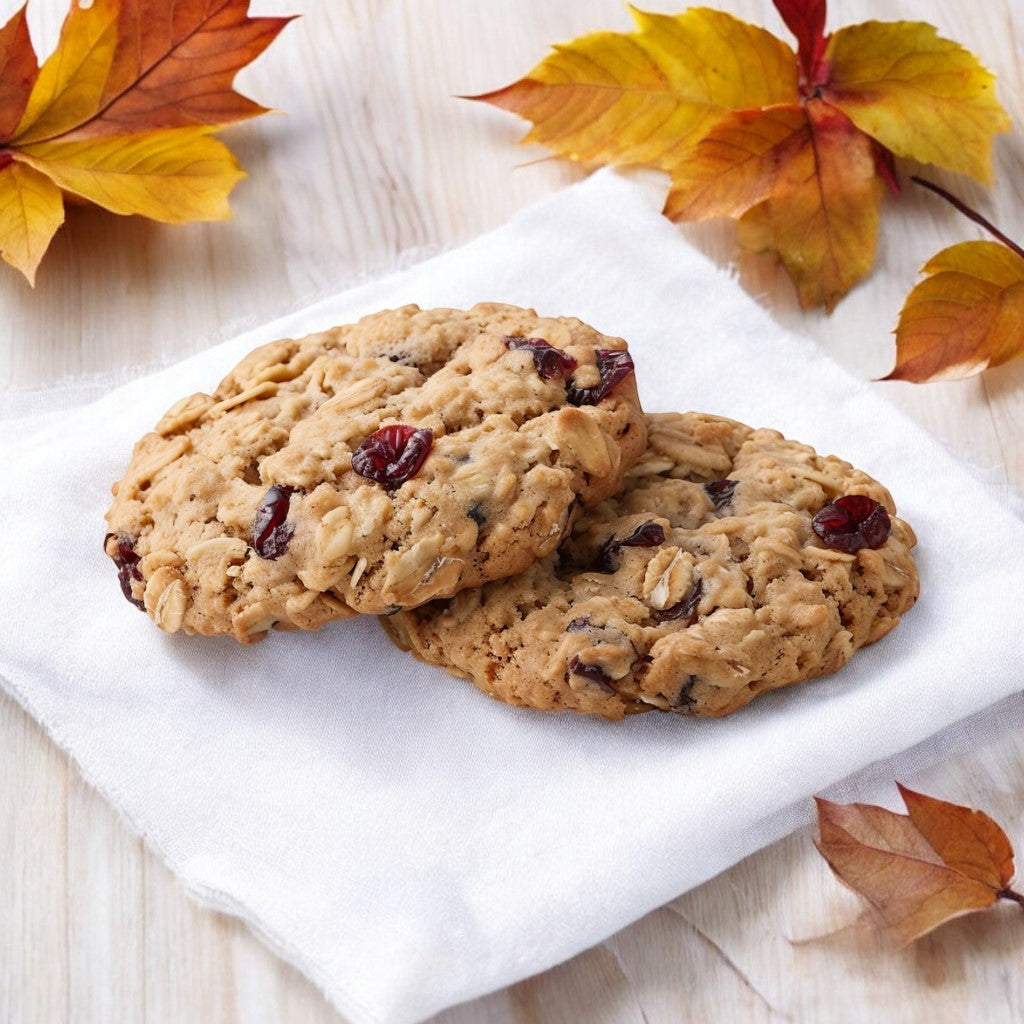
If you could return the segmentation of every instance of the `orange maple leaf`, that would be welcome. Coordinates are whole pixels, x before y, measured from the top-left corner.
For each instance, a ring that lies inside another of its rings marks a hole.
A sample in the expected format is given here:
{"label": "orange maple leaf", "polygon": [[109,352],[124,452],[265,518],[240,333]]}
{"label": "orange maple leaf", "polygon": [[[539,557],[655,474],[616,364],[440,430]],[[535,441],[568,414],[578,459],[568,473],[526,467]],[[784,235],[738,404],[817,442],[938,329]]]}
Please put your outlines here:
{"label": "orange maple leaf", "polygon": [[899,790],[909,813],[901,815],[873,805],[856,803],[843,805],[817,798],[819,833],[817,848],[840,880],[867,901],[885,934],[898,946],[907,945],[950,919],[992,905],[1002,898],[1024,905],[1024,897],[1009,888],[1014,874],[1013,850],[1003,830],[987,815],[982,812],[920,794],[900,785]]}
{"label": "orange maple leaf", "polygon": [[632,33],[598,32],[562,45],[523,78],[504,88],[474,97],[523,116],[534,124],[523,141],[543,143],[562,156],[589,164],[648,164],[668,171],[673,182],[664,213],[675,221],[724,216],[740,219],[740,241],[745,247],[776,252],[794,281],[802,304],[832,307],[872,266],[884,184],[897,191],[893,155],[931,163],[989,181],[992,136],[1009,128],[1009,118],[994,96],[994,79],[965,48],[943,38],[928,24],[868,22],[825,34],[826,0],[773,0],[798,43],[796,51],[770,33],[724,13],[695,7],[674,16],[633,12],[639,29]]}
{"label": "orange maple leaf", "polygon": [[896,330],[896,366],[885,379],[921,382],[965,378],[1024,355],[1024,249],[975,211],[942,188],[914,176],[914,180],[945,198],[971,219],[989,231],[998,241],[968,241],[947,247],[931,258],[921,269],[928,277],[913,288],[903,304]]}
{"label": "orange maple leaf", "polygon": [[261,53],[291,19],[287,17],[249,17],[247,0],[94,0],[88,6],[73,0],[53,54],[39,67],[27,30],[24,5],[0,31],[0,246],[0,255],[33,282],[38,264],[62,221],[65,192],[120,214],[138,214],[164,222],[223,219],[229,215],[227,195],[244,174],[228,149],[210,135],[216,128],[265,112],[265,108],[235,91],[232,84],[237,71]]}
{"label": "orange maple leaf", "polygon": [[873,263],[884,182],[878,171],[879,147],[842,113],[819,98],[810,98],[804,104],[776,106],[726,115],[697,146],[694,158],[680,166],[674,176],[664,213],[674,220],[694,220],[721,215],[739,219],[739,239],[746,249],[778,252],[804,306],[824,304],[829,308],[869,271]]}

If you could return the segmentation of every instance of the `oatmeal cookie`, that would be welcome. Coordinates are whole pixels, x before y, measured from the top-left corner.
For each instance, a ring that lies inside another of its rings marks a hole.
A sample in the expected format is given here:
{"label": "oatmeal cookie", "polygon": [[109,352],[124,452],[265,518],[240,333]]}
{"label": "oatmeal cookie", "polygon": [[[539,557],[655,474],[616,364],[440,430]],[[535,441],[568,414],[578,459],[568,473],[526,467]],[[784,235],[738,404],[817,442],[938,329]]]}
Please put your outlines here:
{"label": "oatmeal cookie", "polygon": [[880,483],[836,457],[825,457],[777,433],[701,413],[649,415],[647,452],[627,474],[621,493],[583,514],[559,550],[515,577],[380,619],[394,642],[421,658],[467,678],[498,700],[545,710],[569,709],[613,718],[654,709],[688,715],[719,716],[733,712],[763,692],[835,672],[861,647],[887,634],[916,599],[919,579],[910,552],[916,540],[910,527],[896,516],[891,496]]}
{"label": "oatmeal cookie", "polygon": [[106,552],[115,562],[124,594],[166,631],[231,635],[244,643],[262,638],[270,627],[313,629],[333,619],[412,606],[521,571],[554,550],[581,511],[617,492],[624,472],[644,452],[646,432],[625,341],[604,336],[575,318],[546,318],[509,305],[481,304],[468,311],[407,307],[366,317],[360,323],[261,347],[244,359],[211,394],[195,394],[177,403],[137,445],[107,516]]}

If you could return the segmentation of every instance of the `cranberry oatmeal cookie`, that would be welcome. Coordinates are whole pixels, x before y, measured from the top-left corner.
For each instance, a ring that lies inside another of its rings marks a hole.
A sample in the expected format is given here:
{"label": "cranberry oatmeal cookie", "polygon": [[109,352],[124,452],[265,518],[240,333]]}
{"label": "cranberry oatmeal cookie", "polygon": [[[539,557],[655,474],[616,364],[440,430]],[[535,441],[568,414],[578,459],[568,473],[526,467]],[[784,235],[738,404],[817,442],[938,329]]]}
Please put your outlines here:
{"label": "cranberry oatmeal cookie", "polygon": [[571,318],[543,318],[517,307],[483,303],[468,311],[407,307],[366,317],[357,324],[263,346],[246,357],[211,394],[195,394],[177,403],[137,445],[108,514],[105,550],[116,564],[123,594],[169,632],[228,634],[245,643],[263,638],[270,627],[314,629],[335,618],[406,608],[521,571],[554,550],[580,512],[618,491],[624,472],[644,451],[646,433],[626,344]]}
{"label": "cranberry oatmeal cookie", "polygon": [[583,515],[559,550],[515,577],[380,619],[394,642],[423,659],[466,677],[498,700],[545,710],[569,709],[613,718],[653,709],[689,715],[720,716],[733,712],[763,692],[834,672],[859,648],[887,634],[916,599],[919,579],[910,552],[916,540],[910,527],[896,516],[891,496],[881,484],[838,458],[824,456],[771,430],[754,430],[733,421],[697,413],[649,415],[647,452],[627,474],[622,492]]}

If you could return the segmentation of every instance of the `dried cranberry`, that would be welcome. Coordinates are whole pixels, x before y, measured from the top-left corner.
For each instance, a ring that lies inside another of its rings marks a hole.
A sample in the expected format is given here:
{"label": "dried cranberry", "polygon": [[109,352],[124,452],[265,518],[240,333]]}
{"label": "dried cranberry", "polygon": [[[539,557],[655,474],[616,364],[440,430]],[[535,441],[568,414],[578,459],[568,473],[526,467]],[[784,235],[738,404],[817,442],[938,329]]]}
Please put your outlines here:
{"label": "dried cranberry", "polygon": [[653,521],[649,521],[640,525],[629,535],[623,539],[610,538],[602,547],[599,554],[597,571],[604,573],[615,573],[619,567],[619,552],[622,547],[653,547],[664,543],[665,537],[663,527]]}
{"label": "dried cranberry", "polygon": [[622,381],[634,372],[633,360],[627,351],[617,350],[596,350],[596,361],[601,383],[593,387],[581,388],[571,385],[567,388],[567,399],[570,404],[576,406],[595,405],[605,397]]}
{"label": "dried cranberry", "polygon": [[394,490],[417,473],[422,466],[432,447],[433,435],[429,429],[417,429],[406,425],[396,424],[381,428],[365,439],[354,452],[352,458],[352,469],[361,476],[379,483],[388,490]]}
{"label": "dried cranberry", "polygon": [[735,490],[737,481],[726,479],[712,481],[704,484],[704,490],[714,505],[716,509],[720,510],[726,506],[730,501]]}
{"label": "dried cranberry", "polygon": [[687,676],[681,685],[679,690],[670,703],[670,707],[674,712],[681,713],[686,713],[688,709],[697,703],[696,699],[692,695],[693,688],[697,681],[697,677],[691,674]]}
{"label": "dried cranberry", "polygon": [[585,664],[580,661],[579,655],[575,655],[569,659],[567,666],[570,672],[607,687],[612,687],[613,680],[598,666]]}
{"label": "dried cranberry", "polygon": [[507,335],[504,340],[509,350],[525,350],[531,353],[537,373],[543,379],[557,379],[564,380],[578,366],[577,361],[563,351],[551,345],[543,339],[527,338]]}
{"label": "dried cranberry", "polygon": [[274,485],[266,493],[257,511],[252,528],[252,546],[261,557],[270,560],[280,557],[286,550],[294,532],[294,525],[287,521],[290,498],[293,488],[288,486]]}
{"label": "dried cranberry", "polygon": [[657,621],[662,622],[671,621],[680,622],[685,626],[691,626],[697,619],[697,609],[703,593],[703,580],[698,579],[687,594],[681,601],[667,609],[655,612],[654,616]]}
{"label": "dried cranberry", "polygon": [[827,547],[847,553],[852,553],[862,548],[877,549],[885,543],[891,532],[891,522],[886,507],[863,495],[847,495],[839,498],[833,503],[824,507],[812,520],[814,531]]}
{"label": "dried cranberry", "polygon": [[652,521],[649,521],[640,525],[629,535],[618,542],[621,547],[655,547],[665,542],[664,530],[661,525]]}
{"label": "dried cranberry", "polygon": [[[132,580],[142,581],[143,577],[138,567],[141,560],[134,548],[134,538],[124,534],[117,534],[116,538],[117,542],[117,554],[111,557],[118,571],[118,577],[123,596],[140,610],[144,610],[144,602],[134,596],[131,585]],[[109,539],[114,535],[108,534],[104,539],[104,549]]]}

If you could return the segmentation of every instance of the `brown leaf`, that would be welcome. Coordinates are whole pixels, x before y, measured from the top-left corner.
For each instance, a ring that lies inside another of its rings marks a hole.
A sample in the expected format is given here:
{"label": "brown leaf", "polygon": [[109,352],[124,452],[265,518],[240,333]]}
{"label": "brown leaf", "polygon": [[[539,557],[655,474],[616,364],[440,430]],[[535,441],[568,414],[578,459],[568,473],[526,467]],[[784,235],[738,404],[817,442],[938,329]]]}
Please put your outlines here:
{"label": "brown leaf", "polygon": [[7,139],[14,131],[21,118],[39,71],[37,60],[29,38],[25,5],[0,30],[0,139]]}
{"label": "brown leaf", "polygon": [[997,890],[1003,890],[1011,883],[1014,873],[1014,853],[1009,840],[1002,828],[984,812],[944,801],[914,791],[896,783],[913,825],[944,863],[950,867]]}
{"label": "brown leaf", "polygon": [[893,155],[931,163],[987,181],[991,175],[990,152],[994,135],[1009,128],[1009,118],[995,97],[993,76],[962,46],[940,37],[930,24],[868,22],[826,33],[826,0],[775,0],[775,5],[797,40],[797,51],[764,30],[723,13],[695,7],[673,16],[633,12],[639,29],[631,33],[597,32],[561,45],[521,80],[477,98],[530,119],[533,126],[523,141],[542,143],[564,157],[588,164],[649,164],[670,172],[673,182],[665,213],[678,220],[725,216],[741,219],[740,241],[745,247],[777,253],[797,287],[802,304],[832,307],[873,264],[883,183],[894,187]]}
{"label": "brown leaf", "polygon": [[817,798],[820,839],[815,845],[840,880],[867,901],[888,937],[899,947],[913,941],[952,918],[993,905],[1000,898],[1022,899],[1007,889],[1012,873],[1012,850],[1003,831],[985,814],[918,794],[900,787],[910,814],[901,815],[873,805],[855,803],[843,805]]}
{"label": "brown leaf", "polygon": [[237,71],[265,50],[291,18],[287,17],[248,17],[248,0],[181,0],[169,5],[166,0],[138,0],[122,4],[115,54],[97,116],[89,123],[89,135],[113,134],[172,127],[221,126],[264,113],[268,109],[234,91],[232,83]]}
{"label": "brown leaf", "polygon": [[[228,149],[207,135],[215,128],[264,112],[265,108],[233,90],[234,75],[268,46],[290,17],[248,17],[248,0],[95,0],[73,0],[53,54],[38,68],[21,10],[0,33],[0,124],[8,127],[0,136],[0,172],[4,194],[24,199],[17,216],[0,217],[0,254],[32,280],[50,237],[63,218],[63,192],[121,214],[139,214],[165,222],[220,219],[228,216],[227,195],[244,174]],[[40,178],[48,179],[54,188],[43,188]]]}

